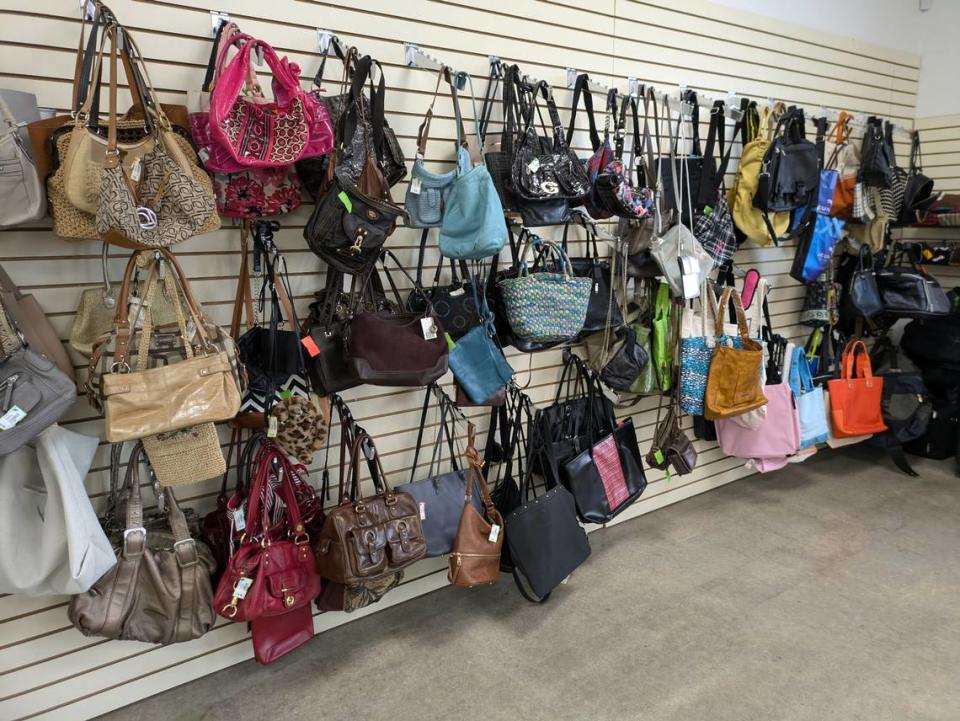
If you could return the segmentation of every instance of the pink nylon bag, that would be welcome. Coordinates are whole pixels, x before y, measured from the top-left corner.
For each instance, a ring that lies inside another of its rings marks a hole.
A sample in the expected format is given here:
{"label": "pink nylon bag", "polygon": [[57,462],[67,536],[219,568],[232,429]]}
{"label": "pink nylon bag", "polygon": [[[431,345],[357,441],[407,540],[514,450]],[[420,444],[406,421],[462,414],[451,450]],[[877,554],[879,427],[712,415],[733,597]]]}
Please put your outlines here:
{"label": "pink nylon bag", "polygon": [[[281,60],[268,43],[242,34],[235,35],[224,47],[218,65],[218,73],[210,98],[209,121],[209,135],[211,158],[221,151],[236,165],[231,169],[228,163],[213,162],[222,173],[253,167],[276,167],[290,165],[299,159],[329,152],[333,146],[333,130],[326,110],[308,97],[299,85],[299,67],[285,58]],[[261,97],[247,97],[241,92],[251,77],[251,54],[256,51],[263,57],[273,74],[272,87],[275,100],[269,103]],[[224,68],[228,48],[243,39],[243,46]]]}
{"label": "pink nylon bag", "polygon": [[791,389],[787,383],[764,386],[763,392],[767,399],[766,413],[758,427],[754,431],[737,423],[733,418],[715,420],[716,433],[719,446],[726,455],[750,460],[758,471],[764,472],[783,467],[800,448],[800,437],[799,418]]}

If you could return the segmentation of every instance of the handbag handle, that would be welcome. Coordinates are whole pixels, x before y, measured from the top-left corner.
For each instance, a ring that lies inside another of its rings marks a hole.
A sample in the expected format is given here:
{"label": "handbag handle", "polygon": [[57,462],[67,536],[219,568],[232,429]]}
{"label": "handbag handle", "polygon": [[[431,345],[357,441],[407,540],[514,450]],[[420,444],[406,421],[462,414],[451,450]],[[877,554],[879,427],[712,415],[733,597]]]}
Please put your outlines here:
{"label": "handbag handle", "polygon": [[474,485],[478,487],[479,491],[486,513],[486,517],[491,520],[501,518],[493,503],[488,486],[482,472],[483,460],[475,446],[475,425],[469,421],[467,433],[467,447],[464,453],[468,463],[468,469],[465,500],[465,505],[471,503]]}
{"label": "handbag handle", "polygon": [[284,503],[287,520],[287,531],[298,545],[310,541],[302,521],[291,478],[295,471],[284,453],[273,441],[266,440],[261,443],[257,453],[256,466],[257,470],[248,490],[247,517],[247,527],[245,533],[252,538],[259,538],[264,542],[269,542],[270,523],[267,514],[266,496],[271,471],[275,472],[278,480],[274,491]]}
{"label": "handbag handle", "polygon": [[814,386],[809,361],[803,347],[796,347],[794,350],[790,368],[790,385],[795,395],[802,395],[814,390]]}
{"label": "handbag handle", "polygon": [[600,147],[601,141],[597,129],[594,112],[592,92],[589,87],[589,75],[584,73],[577,76],[575,83],[569,123],[566,134],[566,144],[570,146],[575,130],[575,123],[580,99],[582,98],[588,122],[591,145],[594,152]]}
{"label": "handbag handle", "polygon": [[[139,467],[144,455],[142,442],[138,441],[131,452],[128,462],[123,486],[126,492],[125,525],[122,544],[122,557],[126,559],[138,557],[147,551],[147,532],[144,526],[143,515],[143,507],[139,477]],[[166,487],[163,491],[167,504],[167,518],[174,540],[173,548],[181,567],[196,563],[198,557],[194,539],[190,535],[188,525],[170,487]]]}
{"label": "handbag handle", "polygon": [[479,131],[478,141],[481,147],[481,149],[484,144],[487,132],[495,104],[494,100],[497,96],[497,89],[504,81],[504,69],[501,61],[490,62],[490,69],[479,116],[477,115]]}
{"label": "handbag handle", "polygon": [[866,345],[862,339],[854,339],[849,341],[843,352],[841,371],[841,378],[845,379],[862,378],[872,378],[873,376],[871,364]]}
{"label": "handbag handle", "polygon": [[[223,68],[216,79],[210,104],[210,123],[219,123],[226,118],[238,97],[249,76],[251,65],[250,55],[255,50],[262,53],[263,57],[273,74],[274,100],[279,105],[287,106],[303,93],[298,82],[292,82],[289,66],[282,63],[272,46],[260,39],[248,36],[238,52]],[[221,62],[225,62],[226,52],[221,56]],[[234,36],[238,41],[243,36]]]}
{"label": "handbag handle", "polygon": [[343,496],[343,480],[346,467],[346,444],[341,444],[341,479],[339,504],[354,502],[361,505],[359,476],[360,454],[364,455],[369,463],[372,478],[377,494],[383,496],[388,505],[392,505],[395,497],[387,481],[380,457],[371,437],[361,428],[357,425],[355,435],[350,446],[349,459],[350,487],[350,495],[348,499]]}
{"label": "handbag handle", "polygon": [[[740,294],[735,288],[726,288],[724,292],[732,302],[741,339],[746,347],[753,347],[750,345],[756,343],[749,337],[749,329],[746,321],[746,317]],[[725,314],[721,312],[717,312],[715,319],[715,336],[719,337],[723,335]],[[726,309],[726,303],[721,302],[720,307]]]}
{"label": "handbag handle", "polygon": [[415,481],[425,430],[427,417],[434,393],[438,396],[440,410],[437,436],[434,442],[427,476],[432,478],[435,474],[435,469],[439,464],[439,456],[446,437],[451,457],[453,471],[459,470],[457,459],[453,444],[453,436],[447,425],[450,400],[435,383],[427,385],[423,404],[411,472],[410,482]]}

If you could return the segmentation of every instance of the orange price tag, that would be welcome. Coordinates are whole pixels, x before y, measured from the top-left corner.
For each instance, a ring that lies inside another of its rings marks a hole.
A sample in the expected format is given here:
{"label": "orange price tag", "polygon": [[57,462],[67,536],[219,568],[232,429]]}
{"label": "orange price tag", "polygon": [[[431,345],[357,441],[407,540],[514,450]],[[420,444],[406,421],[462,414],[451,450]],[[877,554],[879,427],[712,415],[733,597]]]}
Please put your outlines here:
{"label": "orange price tag", "polygon": [[315,357],[321,353],[321,351],[312,337],[308,335],[302,338],[301,342],[311,358]]}

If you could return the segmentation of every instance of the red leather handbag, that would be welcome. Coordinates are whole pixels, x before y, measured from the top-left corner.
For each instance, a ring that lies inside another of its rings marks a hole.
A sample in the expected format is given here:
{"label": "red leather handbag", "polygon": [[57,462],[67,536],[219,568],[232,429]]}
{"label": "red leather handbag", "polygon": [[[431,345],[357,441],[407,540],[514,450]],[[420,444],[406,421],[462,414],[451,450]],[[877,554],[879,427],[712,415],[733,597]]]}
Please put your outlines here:
{"label": "red leather handbag", "polygon": [[865,343],[861,340],[855,339],[849,342],[843,351],[840,378],[828,381],[833,434],[838,437],[849,437],[884,432],[887,428],[882,418],[881,402],[883,387],[883,378],[873,376],[870,360]]}
{"label": "red leather handbag", "polygon": [[[254,476],[249,488],[247,507],[244,517],[244,535],[238,549],[231,555],[214,597],[214,608],[221,616],[236,621],[251,621],[261,617],[282,615],[308,604],[320,593],[320,578],[315,569],[309,534],[301,517],[294,481],[297,470],[273,442],[265,442],[258,451]],[[283,504],[274,504],[274,518],[270,517],[266,501],[271,487]]]}
{"label": "red leather handbag", "polygon": [[[287,60],[281,60],[271,46],[262,40],[241,36],[234,36],[233,41],[245,40],[239,51],[220,73],[211,93],[209,119],[211,145],[227,152],[238,165],[244,167],[272,167],[289,165],[313,151],[329,152],[332,147],[332,128],[326,116],[326,128],[330,130],[328,146],[321,138],[323,121],[315,103],[309,104],[299,82],[298,67]],[[246,97],[240,92],[249,81],[251,54],[254,50],[261,54],[273,73],[274,103]],[[310,148],[311,132],[318,133],[318,147]],[[220,58],[222,64],[226,57],[226,47]]]}
{"label": "red leather handbag", "polygon": [[253,620],[250,624],[251,636],[255,659],[262,665],[267,665],[309,641],[314,635],[312,606],[306,605],[278,616],[263,616]]}

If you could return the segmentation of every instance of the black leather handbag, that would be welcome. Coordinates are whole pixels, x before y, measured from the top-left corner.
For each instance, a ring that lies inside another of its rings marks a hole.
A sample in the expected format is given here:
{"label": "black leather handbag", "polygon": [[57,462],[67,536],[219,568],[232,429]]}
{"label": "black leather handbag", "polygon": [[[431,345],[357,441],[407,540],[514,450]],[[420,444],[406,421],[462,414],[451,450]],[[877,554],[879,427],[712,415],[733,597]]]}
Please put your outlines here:
{"label": "black leather handbag", "polygon": [[650,361],[649,354],[645,347],[637,342],[636,332],[632,326],[624,325],[617,329],[615,333],[618,341],[612,354],[599,372],[600,380],[608,387],[616,391],[628,393]]}
{"label": "black leather handbag", "polygon": [[[611,306],[611,270],[609,261],[600,258],[595,231],[586,225],[587,235],[587,248],[591,255],[584,257],[569,257],[575,276],[589,278],[593,281],[591,293],[587,309],[586,320],[579,337],[602,331],[609,325],[615,328],[623,323],[622,311],[615,298]],[[568,253],[568,231],[571,224],[567,223],[564,228],[562,239],[563,250]]]}
{"label": "black leather handbag", "polygon": [[882,312],[884,308],[883,301],[878,285],[872,252],[867,244],[863,244],[859,249],[858,266],[851,276],[846,300],[857,313],[866,318],[871,318]]}
{"label": "black leather handbag", "polygon": [[890,318],[926,318],[947,315],[951,309],[950,301],[937,280],[925,272],[917,263],[916,257],[919,253],[919,247],[915,245],[900,245],[891,258],[891,265],[877,272],[877,282],[882,299],[884,315]]}
{"label": "black leather handbag", "polygon": [[520,592],[529,602],[540,603],[546,601],[553,590],[589,557],[591,550],[585,531],[578,523],[574,496],[560,484],[545,493],[530,499],[532,480],[532,455],[539,444],[540,427],[535,424],[528,445],[527,468],[520,485],[521,504],[504,518],[506,538],[505,548],[508,548],[515,582]]}
{"label": "black leather handbag", "polygon": [[416,286],[407,297],[406,306],[410,312],[423,312],[429,303],[443,330],[456,341],[481,322],[473,291],[468,269],[464,260],[457,264],[453,259],[448,260],[453,281],[448,285],[442,285],[440,281],[444,265],[442,257],[437,266],[432,286],[423,287],[422,280],[426,242],[428,228],[422,231],[419,259],[416,274]]}
{"label": "black leather handbag", "polygon": [[[683,113],[678,115],[676,129],[671,138],[677,160],[673,162],[660,162],[659,173],[663,188],[659,198],[665,210],[676,210],[676,197],[684,197],[685,188],[681,188],[681,193],[674,194],[674,164],[678,168],[678,175],[685,184],[689,181],[689,186],[694,212],[702,212],[705,206],[716,203],[716,189],[720,184],[714,150],[718,125],[717,118],[723,123],[724,117],[715,113],[711,115],[707,141],[705,149],[701,150],[699,130],[699,107],[696,93],[688,90],[683,97],[684,103],[689,107],[692,130],[692,145],[690,154],[685,154],[683,148],[679,148],[680,126],[685,120]],[[682,212],[684,222],[689,224],[688,211],[685,207]],[[667,121],[669,127],[670,120],[668,116]]]}
{"label": "black leather handbag", "polygon": [[904,198],[899,221],[903,225],[910,225],[917,222],[917,213],[925,211],[930,204],[933,197],[934,181],[923,174],[919,132],[915,130],[911,132],[911,143],[910,166],[904,192]]}
{"label": "black leather handbag", "polygon": [[893,182],[894,162],[894,156],[892,140],[884,130],[884,121],[880,118],[872,116],[868,118],[861,149],[860,177],[866,186],[882,188],[889,188]]}
{"label": "black leather handbag", "polygon": [[647,485],[632,418],[625,418],[611,431],[601,437],[590,447],[566,462],[561,470],[565,486],[569,489],[575,498],[578,517],[585,523],[607,523],[626,509],[641,496]]}
{"label": "black leather handbag", "polygon": [[[417,503],[423,532],[426,539],[428,557],[444,555],[451,552],[463,509],[468,475],[467,470],[460,468],[454,445],[453,416],[459,412],[452,401],[435,383],[427,387],[422,411],[410,482],[395,487],[395,491],[409,493]],[[418,465],[428,413],[435,397],[439,399],[439,421],[437,435],[432,449],[427,475],[417,480]],[[449,453],[450,471],[439,472],[445,450]],[[483,505],[476,494],[471,494],[471,500],[479,512]]]}

